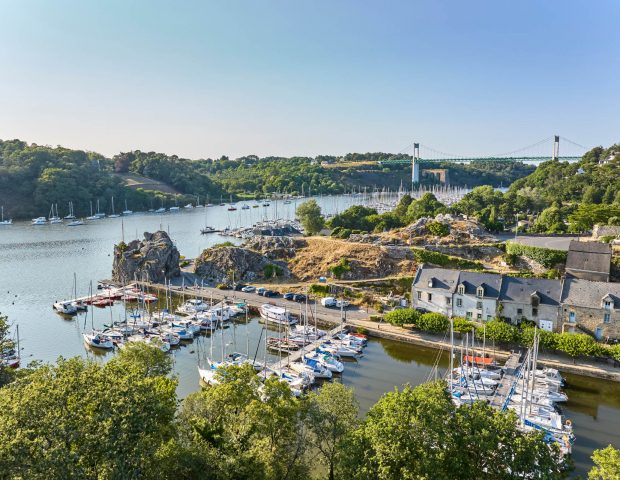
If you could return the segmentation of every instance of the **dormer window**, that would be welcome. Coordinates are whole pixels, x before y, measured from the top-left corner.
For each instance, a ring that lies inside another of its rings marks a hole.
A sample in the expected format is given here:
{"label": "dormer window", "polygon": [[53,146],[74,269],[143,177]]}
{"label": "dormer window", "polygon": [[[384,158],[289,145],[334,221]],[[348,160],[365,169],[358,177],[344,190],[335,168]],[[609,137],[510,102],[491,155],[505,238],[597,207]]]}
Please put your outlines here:
{"label": "dormer window", "polygon": [[607,310],[611,310],[613,307],[613,302],[609,299],[605,299],[603,303],[604,309]]}
{"label": "dormer window", "polygon": [[428,281],[428,288],[433,288],[434,283],[434,279],[432,278],[431,277]]}
{"label": "dormer window", "polygon": [[479,286],[476,291],[476,296],[479,298],[483,298],[484,296],[484,288],[483,286]]}
{"label": "dormer window", "polygon": [[531,303],[532,307],[536,308],[539,306],[540,302],[540,297],[535,293],[531,295]]}
{"label": "dormer window", "polygon": [[460,295],[464,295],[465,293],[465,286],[462,284],[461,283],[458,287],[458,292]]}

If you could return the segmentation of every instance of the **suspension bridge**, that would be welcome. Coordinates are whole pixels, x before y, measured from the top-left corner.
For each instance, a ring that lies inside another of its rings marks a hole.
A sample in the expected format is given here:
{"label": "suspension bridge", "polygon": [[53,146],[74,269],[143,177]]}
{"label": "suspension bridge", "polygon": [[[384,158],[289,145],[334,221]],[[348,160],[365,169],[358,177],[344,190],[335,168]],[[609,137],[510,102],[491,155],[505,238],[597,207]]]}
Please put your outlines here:
{"label": "suspension bridge", "polygon": [[[463,164],[475,162],[493,162],[497,163],[506,162],[540,163],[554,159],[560,161],[579,161],[588,148],[561,136],[555,135],[541,140],[533,144],[505,153],[489,155],[457,155],[443,152],[426,145],[415,142],[404,148],[393,158],[379,161],[379,164],[388,167],[392,165],[411,165],[411,175],[412,183],[420,183],[420,166],[434,168],[443,163],[459,163]],[[568,153],[560,155],[560,138],[568,147]],[[398,157],[402,154],[413,148],[413,156]],[[420,147],[425,153],[425,157],[420,157]],[[549,151],[552,153],[544,155],[543,150]]]}

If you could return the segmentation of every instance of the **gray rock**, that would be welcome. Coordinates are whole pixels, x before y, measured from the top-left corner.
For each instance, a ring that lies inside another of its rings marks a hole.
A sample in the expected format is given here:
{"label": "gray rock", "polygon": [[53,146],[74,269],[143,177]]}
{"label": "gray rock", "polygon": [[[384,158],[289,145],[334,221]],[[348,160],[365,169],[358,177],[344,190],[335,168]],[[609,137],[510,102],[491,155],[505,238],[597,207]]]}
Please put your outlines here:
{"label": "gray rock", "polygon": [[244,245],[245,248],[258,252],[273,260],[278,259],[288,259],[294,257],[297,248],[301,248],[307,245],[307,242],[303,239],[284,236],[266,236],[258,235],[247,240]]}
{"label": "gray rock", "polygon": [[144,240],[134,240],[128,244],[120,243],[114,247],[114,256],[112,274],[112,280],[122,283],[128,283],[136,279],[145,281],[160,282],[167,278],[173,278],[181,275],[179,266],[180,256],[179,252],[166,232],[158,231],[154,233],[144,232]]}
{"label": "gray rock", "polygon": [[250,282],[262,277],[274,270],[279,278],[289,278],[291,274],[286,262],[269,259],[269,257],[251,249],[240,247],[225,246],[206,249],[195,262],[195,273],[204,278],[221,283],[226,283],[233,280],[233,271],[235,281],[241,281]]}

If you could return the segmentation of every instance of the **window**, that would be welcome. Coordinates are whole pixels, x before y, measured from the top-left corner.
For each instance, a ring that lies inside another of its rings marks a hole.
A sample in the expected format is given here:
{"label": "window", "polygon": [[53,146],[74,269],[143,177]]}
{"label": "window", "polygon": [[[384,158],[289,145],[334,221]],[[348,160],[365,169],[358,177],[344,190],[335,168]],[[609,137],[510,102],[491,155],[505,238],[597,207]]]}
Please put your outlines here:
{"label": "window", "polygon": [[521,315],[523,314],[523,310],[521,309],[517,309],[517,315]]}
{"label": "window", "polygon": [[532,308],[532,316],[534,316],[534,317],[538,315],[538,309],[536,308]]}
{"label": "window", "polygon": [[451,305],[451,297],[445,297],[446,299],[446,305]]}
{"label": "window", "polygon": [[432,301],[432,295],[433,294],[429,293],[426,295],[428,296],[428,300],[429,302]]}
{"label": "window", "polygon": [[462,307],[462,299],[457,297],[456,302],[457,307]]}
{"label": "window", "polygon": [[571,322],[575,322],[576,320],[576,313],[573,311],[572,310],[569,314],[569,321]]}
{"label": "window", "polygon": [[609,313],[605,313],[604,316],[604,323],[610,323],[610,315]]}
{"label": "window", "polygon": [[604,303],[604,308],[607,310],[611,310],[612,306],[612,302],[608,300],[607,299]]}
{"label": "window", "polygon": [[487,315],[486,318],[487,322],[488,321],[492,320],[492,316],[491,315]]}
{"label": "window", "polygon": [[433,288],[433,278],[432,278],[430,279],[429,279],[428,283],[428,287],[431,288]]}
{"label": "window", "polygon": [[476,307],[479,311],[480,310],[483,308],[483,302],[481,301],[477,301],[476,303]]}
{"label": "window", "polygon": [[423,292],[419,291],[417,293],[417,298],[418,300],[422,300],[422,293]]}
{"label": "window", "polygon": [[458,292],[460,295],[464,295],[465,293],[465,288],[463,284],[462,284],[458,286]]}
{"label": "window", "polygon": [[531,303],[532,307],[538,307],[539,305],[540,300],[538,296],[536,295],[532,295],[531,298]]}
{"label": "window", "polygon": [[481,320],[482,316],[482,314],[478,313],[477,316],[477,320]]}
{"label": "window", "polygon": [[466,314],[466,318],[469,319],[473,318],[472,317],[472,312],[468,311]]}
{"label": "window", "polygon": [[481,286],[477,288],[477,290],[476,294],[478,298],[480,298],[484,297],[484,288]]}

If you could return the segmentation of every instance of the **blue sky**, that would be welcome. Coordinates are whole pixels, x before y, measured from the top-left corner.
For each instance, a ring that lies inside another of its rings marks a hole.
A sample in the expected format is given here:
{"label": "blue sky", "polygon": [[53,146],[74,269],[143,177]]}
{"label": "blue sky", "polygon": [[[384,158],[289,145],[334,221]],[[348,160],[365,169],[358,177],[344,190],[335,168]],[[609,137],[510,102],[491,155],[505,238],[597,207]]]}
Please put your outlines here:
{"label": "blue sky", "polygon": [[440,150],[462,154],[492,154],[516,149],[557,133],[586,146],[620,142],[620,2],[615,0],[585,1],[484,1],[252,0],[190,1],[0,0],[0,139],[19,138],[32,142],[96,150],[109,155],[131,149],[154,150],[193,158],[246,155],[310,155],[356,151],[399,151],[415,140]]}

